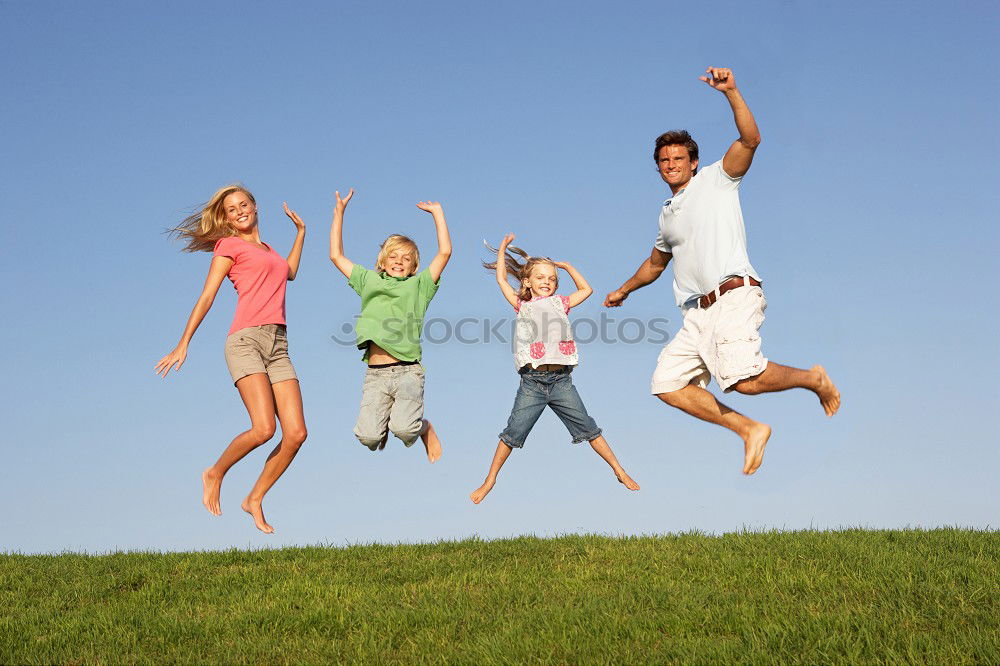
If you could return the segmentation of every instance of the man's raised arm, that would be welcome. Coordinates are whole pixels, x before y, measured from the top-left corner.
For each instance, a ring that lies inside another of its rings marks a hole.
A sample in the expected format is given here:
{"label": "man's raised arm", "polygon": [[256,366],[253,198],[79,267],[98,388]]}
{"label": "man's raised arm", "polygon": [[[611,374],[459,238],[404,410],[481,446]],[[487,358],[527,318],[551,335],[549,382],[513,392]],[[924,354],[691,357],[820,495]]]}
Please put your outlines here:
{"label": "man's raised arm", "polygon": [[620,307],[630,293],[655,281],[664,270],[672,257],[670,253],[664,252],[654,247],[650,255],[637,270],[634,275],[625,282],[622,287],[608,294],[604,302],[604,307]]}
{"label": "man's raised arm", "polygon": [[698,77],[713,88],[723,93],[729,102],[732,109],[739,137],[729,148],[723,159],[723,170],[732,178],[742,177],[748,170],[752,162],[755,151],[761,140],[760,133],[754,118],[736,85],[731,69],[710,67],[706,70],[707,76]]}

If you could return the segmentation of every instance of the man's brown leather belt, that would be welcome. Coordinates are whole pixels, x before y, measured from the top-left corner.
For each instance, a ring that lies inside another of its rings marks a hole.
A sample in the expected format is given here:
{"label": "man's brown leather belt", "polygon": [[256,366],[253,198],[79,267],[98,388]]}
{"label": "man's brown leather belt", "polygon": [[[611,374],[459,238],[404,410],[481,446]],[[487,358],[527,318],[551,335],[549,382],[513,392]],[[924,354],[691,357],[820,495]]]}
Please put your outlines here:
{"label": "man's brown leather belt", "polygon": [[743,277],[734,277],[720,284],[717,289],[712,292],[701,297],[698,302],[700,308],[704,309],[709,307],[717,301],[720,296],[731,290],[744,286],[752,286],[757,287],[761,286],[761,282],[749,276]]}

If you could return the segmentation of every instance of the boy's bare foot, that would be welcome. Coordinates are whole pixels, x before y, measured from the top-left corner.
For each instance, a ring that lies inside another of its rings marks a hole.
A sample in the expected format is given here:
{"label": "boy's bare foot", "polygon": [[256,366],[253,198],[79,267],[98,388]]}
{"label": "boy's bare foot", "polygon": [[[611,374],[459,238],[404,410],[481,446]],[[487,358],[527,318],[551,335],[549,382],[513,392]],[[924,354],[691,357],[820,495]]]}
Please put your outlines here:
{"label": "boy's bare foot", "polygon": [[212,467],[205,469],[202,474],[203,490],[203,503],[207,510],[214,515],[221,515],[220,497],[222,477],[216,477],[212,472]]}
{"label": "boy's bare foot", "polygon": [[832,417],[838,410],[840,406],[840,393],[822,366],[816,365],[811,370],[820,374],[820,382],[819,387],[815,391],[820,401],[827,416]]}
{"label": "boy's bare foot", "polygon": [[388,431],[387,434],[386,432],[378,445],[376,450],[380,451],[384,449],[386,445],[388,438]]}
{"label": "boy's bare foot", "polygon": [[255,501],[248,497],[242,502],[242,509],[249,514],[254,519],[255,525],[258,529],[267,534],[273,533],[275,529],[266,522],[263,514],[261,501]]}
{"label": "boy's bare foot", "polygon": [[632,491],[636,491],[640,489],[640,486],[622,469],[615,471],[615,475],[619,482],[623,484],[628,489]]}
{"label": "boy's bare foot", "polygon": [[488,478],[487,479],[482,486],[470,494],[470,498],[474,504],[479,504],[493,488],[495,481]]}
{"label": "boy's bare foot", "polygon": [[442,452],[441,444],[431,423],[429,420],[423,419],[424,427],[420,433],[420,437],[425,447],[428,459],[432,464],[441,458]]}
{"label": "boy's bare foot", "polygon": [[756,423],[751,428],[747,436],[744,440],[745,444],[745,461],[743,470],[743,474],[750,475],[757,471],[761,464],[767,442],[771,434],[771,430],[770,426],[760,423]]}

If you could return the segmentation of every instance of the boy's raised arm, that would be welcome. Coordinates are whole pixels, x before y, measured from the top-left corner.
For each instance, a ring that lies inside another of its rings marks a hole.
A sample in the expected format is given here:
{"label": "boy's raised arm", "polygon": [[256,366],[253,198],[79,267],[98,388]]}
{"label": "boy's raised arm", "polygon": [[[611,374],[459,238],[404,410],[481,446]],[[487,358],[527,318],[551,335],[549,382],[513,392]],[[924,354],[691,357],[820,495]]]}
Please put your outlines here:
{"label": "boy's raised arm", "polygon": [[344,214],[347,204],[353,196],[354,192],[352,187],[346,197],[342,198],[337,190],[336,195],[336,201],[330,235],[330,259],[339,270],[349,279],[354,265],[343,253],[343,241],[342,234]]}
{"label": "boy's raised arm", "polygon": [[432,280],[437,283],[450,258],[452,251],[450,236],[441,203],[433,201],[423,201],[416,203],[417,207],[433,215],[437,234],[438,251],[428,267]]}

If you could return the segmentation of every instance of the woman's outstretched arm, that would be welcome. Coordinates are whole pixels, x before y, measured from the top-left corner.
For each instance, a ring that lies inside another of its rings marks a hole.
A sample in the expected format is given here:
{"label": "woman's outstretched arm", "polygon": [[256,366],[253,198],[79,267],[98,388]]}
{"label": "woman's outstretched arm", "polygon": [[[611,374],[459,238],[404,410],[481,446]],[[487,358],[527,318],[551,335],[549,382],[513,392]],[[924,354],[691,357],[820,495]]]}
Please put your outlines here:
{"label": "woman's outstretched arm", "polygon": [[343,199],[337,190],[336,194],[336,201],[330,235],[330,258],[334,265],[349,279],[354,265],[343,253],[343,225],[344,213],[347,205],[354,193],[353,187]]}
{"label": "woman's outstretched arm", "polygon": [[286,203],[283,203],[284,212],[294,223],[297,231],[297,235],[292,248],[287,258],[287,262],[289,267],[288,280],[290,281],[295,279],[299,266],[304,241],[305,231],[305,224],[295,211],[290,210]]}
{"label": "woman's outstretched arm", "polygon": [[175,348],[155,365],[155,372],[164,378],[172,368],[179,371],[185,360],[189,343],[200,324],[210,309],[220,286],[233,264],[233,260],[227,257],[216,256],[212,260],[207,278],[200,296],[189,317],[180,341]]}

